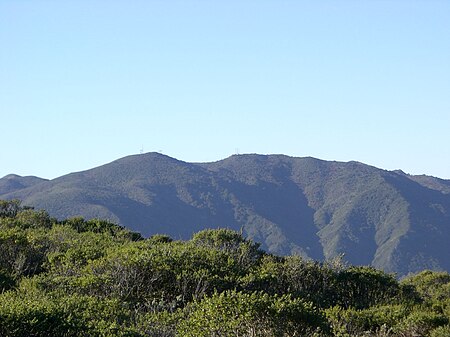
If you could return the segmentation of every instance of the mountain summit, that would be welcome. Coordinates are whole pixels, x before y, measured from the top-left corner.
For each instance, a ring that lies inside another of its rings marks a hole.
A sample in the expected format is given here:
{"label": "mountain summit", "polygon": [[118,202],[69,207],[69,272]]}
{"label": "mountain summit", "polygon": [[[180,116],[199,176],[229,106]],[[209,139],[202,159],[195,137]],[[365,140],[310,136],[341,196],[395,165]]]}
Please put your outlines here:
{"label": "mountain summit", "polygon": [[0,199],[22,199],[24,204],[48,210],[51,215],[58,218],[78,216],[107,218],[147,236],[157,233],[165,233],[176,239],[187,239],[193,233],[205,228],[226,227],[243,231],[246,236],[261,243],[266,250],[279,254],[298,254],[310,258],[324,260],[345,253],[345,259],[354,264],[370,265],[401,276],[424,269],[450,270],[450,181],[427,176],[410,176],[401,171],[387,171],[357,162],[333,162],[310,158],[297,158],[280,155],[234,155],[226,159],[211,163],[188,163],[157,153],[129,156],[90,170],[70,174],[51,180],[10,175],[0,179]]}

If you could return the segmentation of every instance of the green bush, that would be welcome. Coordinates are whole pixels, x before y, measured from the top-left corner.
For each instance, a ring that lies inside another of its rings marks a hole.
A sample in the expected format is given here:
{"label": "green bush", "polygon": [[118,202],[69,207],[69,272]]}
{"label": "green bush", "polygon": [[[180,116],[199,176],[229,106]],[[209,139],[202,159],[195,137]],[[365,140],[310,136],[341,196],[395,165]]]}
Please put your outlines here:
{"label": "green bush", "polygon": [[352,308],[362,309],[377,305],[388,304],[396,301],[402,294],[398,283],[394,276],[375,269],[371,267],[350,267],[337,274],[336,288],[333,290],[336,297],[336,303],[346,308],[354,307]]}
{"label": "green bush", "polygon": [[30,276],[43,271],[43,264],[46,259],[46,255],[48,248],[48,241],[45,237],[45,232],[40,229],[38,230],[25,230],[18,228],[9,228],[0,230],[0,268],[12,275],[16,280],[24,276]]}
{"label": "green bush", "polygon": [[45,298],[23,298],[17,297],[17,294],[13,292],[6,292],[0,296],[0,335],[4,337],[17,337],[72,336],[77,336],[77,332],[81,327],[71,320],[69,313],[64,312],[58,304]]}
{"label": "green bush", "polygon": [[427,270],[411,276],[402,280],[402,285],[406,285],[413,286],[422,298],[422,299],[427,300],[432,302],[437,301],[448,299],[450,298],[450,274],[445,272],[436,272]]}
{"label": "green bush", "polygon": [[441,326],[436,328],[431,331],[429,336],[432,337],[446,337],[450,336],[450,325],[444,325],[446,326]]}
{"label": "green bush", "polygon": [[226,337],[243,336],[261,336],[261,337],[306,335],[310,336],[327,333],[327,323],[325,318],[312,304],[298,299],[294,299],[289,296],[271,296],[264,293],[245,293],[233,291],[228,291],[221,293],[216,293],[199,301],[195,301],[186,309],[189,316],[178,325],[178,335],[183,336],[201,337],[220,336]]}
{"label": "green bush", "polygon": [[428,335],[430,331],[438,327],[443,326],[449,323],[449,319],[445,316],[437,313],[428,311],[424,311],[417,309],[401,321],[395,326],[395,331],[400,334],[406,335],[417,336],[424,336]]}
{"label": "green bush", "polygon": [[347,266],[339,260],[322,263],[303,259],[297,256],[281,257],[267,254],[260,250],[258,244],[244,238],[240,233],[227,229],[201,231],[188,241],[174,241],[166,235],[156,235],[147,239],[107,221],[76,218],[60,221],[50,218],[46,212],[23,207],[19,201],[0,202],[0,336],[113,337],[238,336],[280,337],[284,336],[397,337],[425,336],[436,337],[449,336],[450,302],[450,274],[443,272],[424,271],[398,282],[394,276],[372,268]]}
{"label": "green bush", "polygon": [[382,306],[367,308],[369,309],[358,310],[351,308],[347,309],[337,306],[326,309],[325,312],[333,331],[334,336],[341,337],[361,336],[369,334],[375,334],[381,331],[392,331],[395,325],[409,315],[409,309],[401,305],[388,305],[386,306]]}

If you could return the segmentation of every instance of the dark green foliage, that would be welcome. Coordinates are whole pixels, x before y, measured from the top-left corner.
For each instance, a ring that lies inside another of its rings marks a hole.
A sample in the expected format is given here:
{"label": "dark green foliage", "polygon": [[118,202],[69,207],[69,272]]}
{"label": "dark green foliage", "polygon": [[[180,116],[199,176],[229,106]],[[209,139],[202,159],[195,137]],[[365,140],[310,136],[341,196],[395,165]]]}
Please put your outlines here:
{"label": "dark green foliage", "polygon": [[212,336],[269,337],[312,336],[397,336],[401,337],[418,336],[444,337],[448,335],[450,311],[450,277],[448,273],[426,271],[409,277],[400,282],[394,276],[369,267],[347,266],[340,258],[321,263],[294,256],[282,257],[264,253],[257,244],[235,231],[228,229],[204,230],[197,233],[188,241],[175,241],[166,235],[156,235],[147,239],[107,221],[76,218],[60,221],[50,218],[46,212],[22,208],[19,201],[3,203],[6,215],[0,218],[0,336],[109,337],[117,336],[138,337]]}
{"label": "dark green foliage", "polygon": [[25,209],[17,213],[15,217],[15,226],[23,229],[30,228],[51,228],[52,224],[52,220],[47,212],[42,210],[37,211],[30,209]]}
{"label": "dark green foliage", "polygon": [[122,236],[126,235],[129,239],[133,241],[137,241],[142,239],[142,237],[139,233],[127,231],[124,227],[118,225],[106,220],[98,219],[94,219],[86,220],[81,217],[76,217],[65,220],[61,224],[67,225],[73,228],[80,233],[86,232],[101,233],[105,233],[109,234],[113,236],[122,235]]}
{"label": "dark green foliage", "polygon": [[169,243],[173,241],[173,240],[170,236],[161,234],[156,234],[154,235],[153,235],[149,238],[147,240],[150,244],[167,243]]}
{"label": "dark green foliage", "polygon": [[43,264],[46,258],[47,241],[43,235],[43,232],[39,230],[32,231],[28,230],[23,230],[19,228],[6,228],[0,230],[0,268],[12,275],[16,280],[24,276],[30,276],[40,272],[43,270]]}
{"label": "dark green foliage", "polygon": [[388,303],[395,301],[401,294],[400,287],[394,276],[383,273],[383,272],[370,267],[351,267],[337,274],[337,286],[334,293],[336,303],[346,308],[364,309],[376,305]]}
{"label": "dark green foliage", "polygon": [[262,257],[263,253],[259,248],[260,245],[244,238],[242,235],[235,231],[227,229],[218,229],[216,230],[204,230],[193,235],[192,242],[195,245],[209,249],[223,252],[227,255],[231,257],[241,270],[247,270],[257,264],[258,260]]}
{"label": "dark green foliage", "polygon": [[347,309],[337,306],[329,308],[325,310],[326,315],[331,325],[334,336],[343,337],[361,336],[366,334],[368,332],[375,333],[378,331],[393,331],[393,327],[401,320],[408,315],[409,311],[404,307],[400,305],[392,305],[390,306],[380,306],[362,310],[356,310],[351,308]]}
{"label": "dark green foliage", "polygon": [[132,312],[116,299],[104,299],[100,300],[94,297],[66,294],[59,292],[52,292],[48,293],[41,288],[37,287],[35,283],[25,280],[15,292],[6,292],[0,296],[0,336],[5,337],[53,336],[57,337],[80,336],[141,336],[129,324],[132,318]]}
{"label": "dark green foliage", "polygon": [[5,269],[0,269],[0,293],[1,293],[6,290],[10,289],[15,285],[15,281],[13,277],[10,273],[10,272],[3,270]]}
{"label": "dark green foliage", "polygon": [[266,256],[261,262],[258,267],[243,279],[243,287],[250,289],[261,289],[267,292],[289,294],[309,300],[322,308],[339,305],[345,308],[353,307],[359,309],[367,308],[371,306],[385,304],[394,302],[404,295],[402,289],[393,276],[369,267],[345,267],[336,263],[332,265],[327,263],[323,264],[318,262],[305,260],[297,256],[290,256],[282,259],[272,256]]}
{"label": "dark green foliage", "polygon": [[430,331],[430,337],[446,337],[450,336],[450,325],[446,325],[444,326],[440,326]]}
{"label": "dark green foliage", "polygon": [[321,263],[313,261],[307,261],[295,256],[293,257],[287,257],[282,266],[282,274],[285,284],[284,288],[288,293],[292,293],[297,296],[309,299],[321,307],[326,307],[334,304],[337,278],[339,272]]}
{"label": "dark green foliage", "polygon": [[0,336],[23,337],[36,336],[77,336],[77,328],[70,323],[69,318],[69,313],[64,313],[59,307],[57,302],[51,301],[43,301],[36,299],[32,299],[32,305],[24,298],[17,300],[15,294],[7,293],[2,295],[0,307]]}
{"label": "dark green foliage", "polygon": [[22,209],[20,200],[15,199],[13,200],[0,200],[0,218],[14,218],[21,209]]}
{"label": "dark green foliage", "polygon": [[407,286],[413,286],[417,291],[421,297],[427,300],[435,300],[439,301],[443,300],[450,299],[450,274],[445,272],[435,272],[427,270],[417,274],[404,279],[401,283]]}
{"label": "dark green foliage", "polygon": [[108,250],[108,255],[90,262],[84,270],[84,276],[89,278],[89,282],[83,284],[82,288],[90,294],[98,296],[114,296],[126,301],[138,302],[142,305],[153,308],[157,299],[156,306],[171,309],[182,306],[196,298],[200,298],[217,290],[221,291],[235,287],[239,278],[251,267],[242,265],[242,259],[247,260],[240,250],[238,255],[235,251],[225,251],[221,249],[209,248],[200,245],[196,242],[155,242],[153,238],[149,240],[133,243]]}

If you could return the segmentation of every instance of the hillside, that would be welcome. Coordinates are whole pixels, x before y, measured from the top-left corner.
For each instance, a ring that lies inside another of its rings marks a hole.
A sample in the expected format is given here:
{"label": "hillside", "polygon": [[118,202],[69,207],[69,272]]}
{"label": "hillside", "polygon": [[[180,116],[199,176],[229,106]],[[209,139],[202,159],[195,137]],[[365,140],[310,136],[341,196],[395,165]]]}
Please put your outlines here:
{"label": "hillside", "polygon": [[109,219],[147,236],[157,233],[165,233],[176,239],[186,239],[201,229],[224,227],[242,231],[246,236],[261,243],[263,248],[277,254],[297,254],[319,260],[328,259],[343,253],[349,262],[360,265],[368,265],[401,275],[425,269],[450,270],[450,249],[448,245],[450,238],[450,181],[424,176],[411,176],[399,171],[386,171],[356,162],[332,162],[309,158],[296,158],[280,155],[236,155],[214,163],[187,163],[156,153],[126,157],[93,169],[64,176],[48,181],[14,185],[4,183],[10,176],[0,179],[0,199],[22,199],[24,204],[48,210],[51,215],[60,218],[78,216]]}
{"label": "hillside", "polygon": [[10,174],[0,179],[0,194],[5,194],[30,187],[38,184],[42,182],[48,181],[48,180],[32,176],[26,176],[24,177],[13,174]]}

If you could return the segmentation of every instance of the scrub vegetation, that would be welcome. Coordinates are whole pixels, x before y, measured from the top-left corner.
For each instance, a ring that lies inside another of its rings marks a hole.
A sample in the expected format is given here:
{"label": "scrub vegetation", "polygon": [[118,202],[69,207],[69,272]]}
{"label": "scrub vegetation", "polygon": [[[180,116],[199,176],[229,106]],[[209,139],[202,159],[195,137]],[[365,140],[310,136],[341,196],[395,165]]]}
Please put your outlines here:
{"label": "scrub vegetation", "polygon": [[45,211],[23,207],[18,200],[0,201],[0,337],[75,336],[149,336],[160,337],[183,336],[249,337],[290,336],[419,336],[442,337],[450,335],[450,276],[447,272],[424,271],[399,280],[395,276],[370,267],[347,265],[340,257],[324,262],[318,262],[293,255],[281,257],[264,252],[257,243],[245,238],[241,233],[227,229],[201,230],[189,240],[179,241],[165,235],[155,235],[148,238],[105,220],[76,218],[55,220]]}

